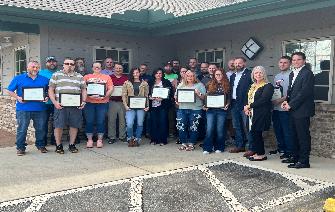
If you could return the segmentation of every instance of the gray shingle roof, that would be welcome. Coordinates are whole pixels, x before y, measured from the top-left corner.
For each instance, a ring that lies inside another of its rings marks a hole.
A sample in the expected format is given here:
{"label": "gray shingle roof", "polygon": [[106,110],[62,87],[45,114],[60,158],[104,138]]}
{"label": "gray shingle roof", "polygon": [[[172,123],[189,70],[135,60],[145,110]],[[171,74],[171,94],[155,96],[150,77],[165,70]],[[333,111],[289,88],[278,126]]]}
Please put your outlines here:
{"label": "gray shingle roof", "polygon": [[126,11],[133,10],[137,11],[145,9],[152,10],[162,10],[166,13],[170,13],[177,17],[226,6],[248,1],[251,0],[0,0],[0,5],[44,10],[49,11],[54,11],[92,16],[109,18],[114,14],[122,14]]}

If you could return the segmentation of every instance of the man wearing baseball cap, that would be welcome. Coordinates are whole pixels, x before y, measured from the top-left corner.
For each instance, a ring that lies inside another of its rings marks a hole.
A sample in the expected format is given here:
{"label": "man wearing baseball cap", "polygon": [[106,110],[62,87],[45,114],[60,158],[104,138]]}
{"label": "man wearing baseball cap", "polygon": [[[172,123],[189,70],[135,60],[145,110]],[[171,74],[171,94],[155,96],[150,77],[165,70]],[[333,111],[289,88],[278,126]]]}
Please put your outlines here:
{"label": "man wearing baseball cap", "polygon": [[[46,60],[46,69],[41,70],[39,71],[39,75],[43,76],[49,79],[50,81],[52,74],[58,71],[57,60],[55,56],[47,56],[45,62]],[[52,120],[52,125],[50,129],[50,131],[48,127],[45,128],[45,134],[44,141],[46,146],[48,142],[48,132],[52,133],[51,134],[49,144],[54,145],[56,144],[54,134],[53,126],[53,122]],[[46,104],[47,110],[47,117],[46,122],[44,126],[48,126],[50,126],[48,124],[51,116],[52,118],[53,116],[54,110],[54,106],[51,101],[50,99]]]}

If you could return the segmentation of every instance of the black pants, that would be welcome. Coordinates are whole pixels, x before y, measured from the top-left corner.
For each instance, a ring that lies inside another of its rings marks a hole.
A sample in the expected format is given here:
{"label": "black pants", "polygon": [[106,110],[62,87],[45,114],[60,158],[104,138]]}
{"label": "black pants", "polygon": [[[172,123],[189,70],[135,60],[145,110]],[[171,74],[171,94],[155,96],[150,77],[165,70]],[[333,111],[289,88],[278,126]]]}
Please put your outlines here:
{"label": "black pants", "polygon": [[293,154],[294,159],[304,164],[309,164],[309,157],[311,149],[311,138],[309,129],[310,125],[310,117],[299,118],[295,118],[291,116],[290,119],[290,123],[292,130],[292,141],[294,149]]}
{"label": "black pants", "polygon": [[264,145],[264,141],[262,135],[262,131],[254,130],[252,128],[251,133],[252,139],[253,141],[252,146],[253,152],[254,150],[257,154],[258,155],[264,155],[265,153]]}
{"label": "black pants", "polygon": [[150,109],[151,127],[151,140],[157,143],[162,143],[166,144],[167,143],[168,131],[168,109],[161,106],[157,107],[153,107]]}

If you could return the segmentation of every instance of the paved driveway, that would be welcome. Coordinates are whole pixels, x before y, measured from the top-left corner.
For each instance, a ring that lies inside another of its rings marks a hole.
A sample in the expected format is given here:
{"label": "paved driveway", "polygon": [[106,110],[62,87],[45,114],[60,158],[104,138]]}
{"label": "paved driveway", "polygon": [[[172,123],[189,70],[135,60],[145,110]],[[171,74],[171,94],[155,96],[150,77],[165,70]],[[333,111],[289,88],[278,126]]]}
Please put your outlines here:
{"label": "paved driveway", "polygon": [[220,161],[207,163],[150,174],[82,187],[4,202],[0,203],[0,211],[63,211],[149,211],[155,212],[186,211],[258,211],[321,211],[325,199],[335,195],[334,184],[295,175],[229,159],[225,159]]}

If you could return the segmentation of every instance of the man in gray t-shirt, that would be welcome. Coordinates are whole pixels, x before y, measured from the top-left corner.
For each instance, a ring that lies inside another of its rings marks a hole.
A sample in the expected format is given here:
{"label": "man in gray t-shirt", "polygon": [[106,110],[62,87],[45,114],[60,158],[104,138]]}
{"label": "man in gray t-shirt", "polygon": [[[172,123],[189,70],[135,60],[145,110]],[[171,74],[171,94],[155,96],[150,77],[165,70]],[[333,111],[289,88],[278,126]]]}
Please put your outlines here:
{"label": "man in gray t-shirt", "polygon": [[287,92],[289,84],[289,76],[291,72],[290,68],[291,64],[291,58],[288,56],[282,56],[279,61],[278,65],[280,72],[274,78],[274,86],[277,91],[280,92],[282,97],[280,98],[273,99],[274,108],[272,117],[273,125],[278,147],[277,150],[271,151],[270,150],[270,154],[283,153],[280,157],[281,159],[288,158],[292,152],[291,130],[289,126],[289,111],[284,111],[281,107],[281,103],[286,100]]}

